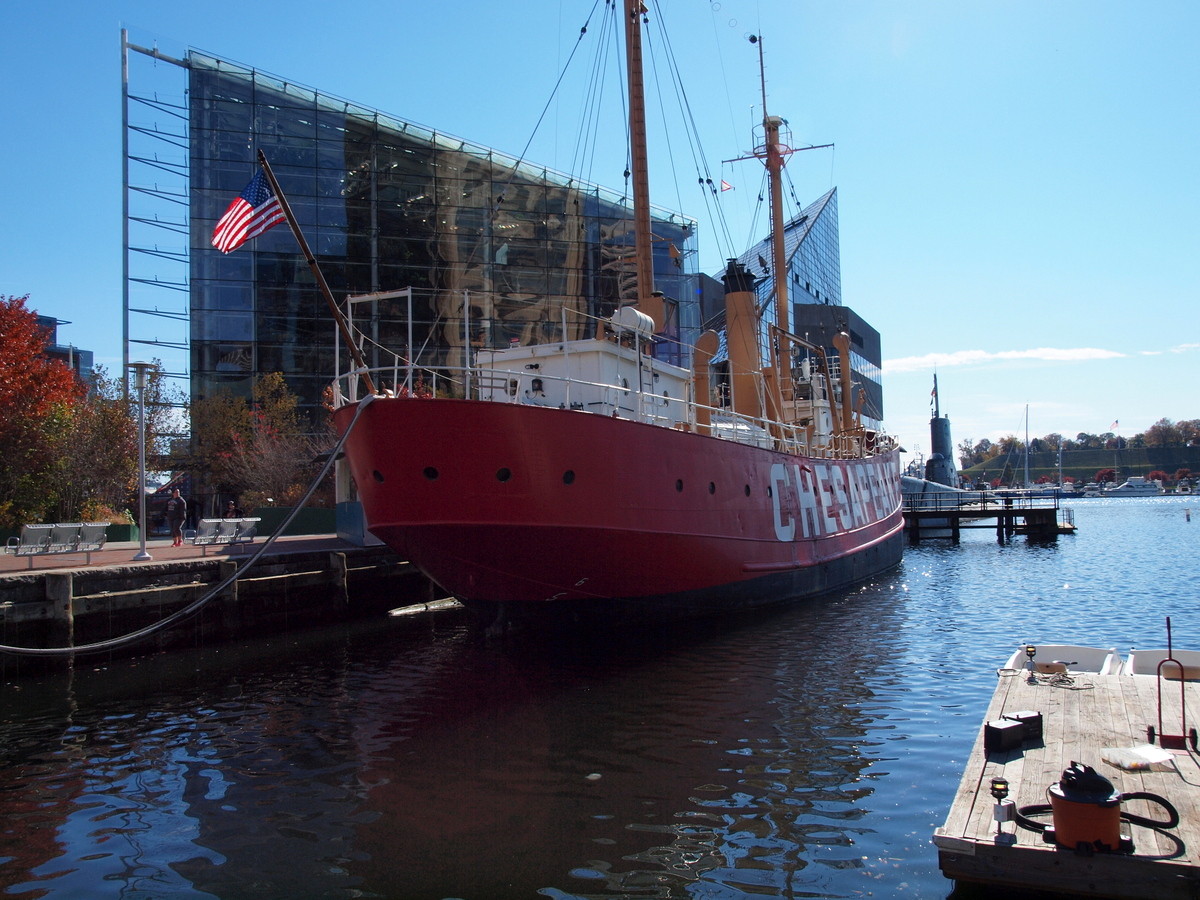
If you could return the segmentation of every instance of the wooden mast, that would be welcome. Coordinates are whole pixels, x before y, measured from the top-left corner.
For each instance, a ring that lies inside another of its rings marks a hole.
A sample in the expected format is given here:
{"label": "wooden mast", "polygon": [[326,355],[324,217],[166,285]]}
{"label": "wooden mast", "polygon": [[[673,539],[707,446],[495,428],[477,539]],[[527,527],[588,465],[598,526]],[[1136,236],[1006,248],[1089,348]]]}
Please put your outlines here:
{"label": "wooden mast", "polygon": [[[762,151],[769,178],[769,192],[772,244],[772,272],[775,297],[776,323],[780,330],[786,334],[790,333],[790,310],[787,279],[788,270],[785,249],[783,218],[782,172],[786,153],[792,152],[780,142],[780,127],[783,119],[767,114],[765,79],[765,67],[762,40],[759,36],[757,41],[760,59],[760,80],[763,104],[764,147]],[[779,372],[779,385],[791,387],[791,351],[784,347],[776,362]]]}
{"label": "wooden mast", "polygon": [[650,211],[641,33],[641,18],[646,9],[641,0],[624,0],[627,75],[629,98],[629,116],[631,167],[634,213],[636,280],[636,294],[638,309],[653,320],[655,333],[661,332],[665,317],[661,296],[655,295],[653,273],[651,218]]}

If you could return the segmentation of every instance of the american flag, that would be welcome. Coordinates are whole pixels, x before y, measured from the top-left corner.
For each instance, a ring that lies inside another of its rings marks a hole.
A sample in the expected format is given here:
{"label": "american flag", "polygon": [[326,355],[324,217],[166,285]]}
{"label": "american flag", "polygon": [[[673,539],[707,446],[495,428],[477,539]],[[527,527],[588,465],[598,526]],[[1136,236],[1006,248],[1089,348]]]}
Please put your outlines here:
{"label": "american flag", "polygon": [[263,233],[283,221],[284,217],[279,201],[271,189],[263,171],[259,169],[247,187],[230,205],[215,227],[211,240],[212,246],[224,253],[229,253],[241,246],[245,241]]}

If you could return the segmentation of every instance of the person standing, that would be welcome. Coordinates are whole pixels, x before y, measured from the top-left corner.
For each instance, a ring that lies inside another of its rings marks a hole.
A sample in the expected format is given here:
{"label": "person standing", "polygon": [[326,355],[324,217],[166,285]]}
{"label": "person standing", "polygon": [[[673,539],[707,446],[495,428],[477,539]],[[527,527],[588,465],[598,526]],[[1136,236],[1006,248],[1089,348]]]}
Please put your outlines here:
{"label": "person standing", "polygon": [[166,517],[169,523],[174,547],[182,546],[182,530],[187,514],[187,502],[181,497],[179,489],[175,487],[166,505]]}

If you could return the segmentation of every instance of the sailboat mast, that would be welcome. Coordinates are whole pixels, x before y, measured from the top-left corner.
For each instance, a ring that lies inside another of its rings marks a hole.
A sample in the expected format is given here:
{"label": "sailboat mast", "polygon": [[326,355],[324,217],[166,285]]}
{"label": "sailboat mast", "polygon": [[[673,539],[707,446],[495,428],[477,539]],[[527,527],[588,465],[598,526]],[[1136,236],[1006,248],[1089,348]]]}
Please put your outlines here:
{"label": "sailboat mast", "polygon": [[640,0],[624,0],[627,75],[629,99],[630,152],[634,215],[636,278],[636,296],[639,310],[654,319],[654,333],[662,331],[665,319],[661,297],[655,294],[652,255],[652,241],[649,188],[641,32],[641,20],[646,8]]}
{"label": "sailboat mast", "polygon": [[1029,454],[1030,450],[1029,443],[1029,413],[1028,404],[1026,404],[1025,413],[1025,443],[1024,466],[1024,485],[1027,490],[1031,487],[1029,477]]}

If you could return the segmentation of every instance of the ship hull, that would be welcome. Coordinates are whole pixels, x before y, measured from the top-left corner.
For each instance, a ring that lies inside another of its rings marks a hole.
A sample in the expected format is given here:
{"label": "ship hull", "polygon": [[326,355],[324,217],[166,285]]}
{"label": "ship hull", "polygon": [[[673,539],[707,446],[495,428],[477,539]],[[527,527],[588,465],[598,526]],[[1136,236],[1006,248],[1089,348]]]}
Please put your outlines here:
{"label": "ship hull", "polygon": [[[717,438],[595,414],[531,406],[458,400],[381,398],[366,406],[344,446],[371,532],[468,605],[523,610],[525,615],[709,613],[826,593],[870,577],[898,563],[902,552],[902,518],[896,453],[860,460],[810,459]],[[335,415],[339,429],[347,428],[355,409],[347,406]]]}

